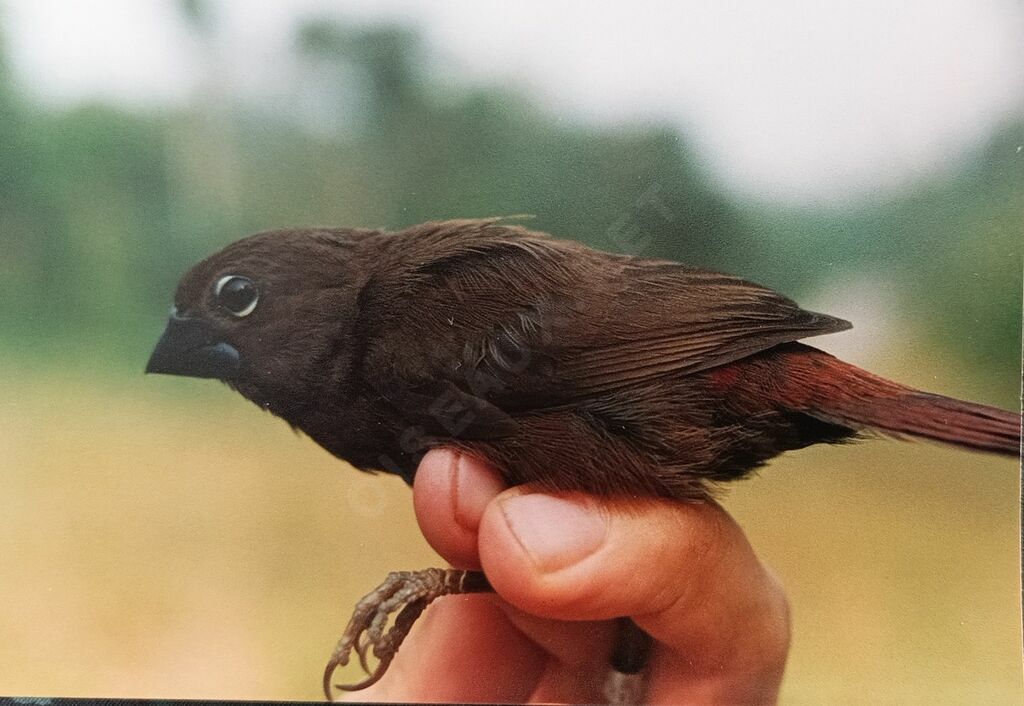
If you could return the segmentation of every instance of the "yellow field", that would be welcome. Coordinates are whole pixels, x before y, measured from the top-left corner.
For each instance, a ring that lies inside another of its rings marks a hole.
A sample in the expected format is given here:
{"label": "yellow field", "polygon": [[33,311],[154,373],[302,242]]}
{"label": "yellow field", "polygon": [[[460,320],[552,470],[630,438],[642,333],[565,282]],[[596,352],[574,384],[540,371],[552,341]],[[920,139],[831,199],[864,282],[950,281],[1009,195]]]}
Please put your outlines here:
{"label": "yellow field", "polygon": [[[393,478],[360,475],[218,384],[210,382],[138,376],[101,378],[72,371],[44,374],[5,364],[0,422],[0,693],[21,695],[213,698],[317,699],[320,671],[356,599],[392,569],[425,567],[437,561],[416,530],[407,488]],[[795,616],[794,645],[783,693],[787,703],[1021,703],[1018,472],[1014,462],[929,445],[876,441],[838,448],[810,449],[779,459],[757,477],[734,488],[725,501],[787,586]],[[971,389],[941,390],[970,396]]]}

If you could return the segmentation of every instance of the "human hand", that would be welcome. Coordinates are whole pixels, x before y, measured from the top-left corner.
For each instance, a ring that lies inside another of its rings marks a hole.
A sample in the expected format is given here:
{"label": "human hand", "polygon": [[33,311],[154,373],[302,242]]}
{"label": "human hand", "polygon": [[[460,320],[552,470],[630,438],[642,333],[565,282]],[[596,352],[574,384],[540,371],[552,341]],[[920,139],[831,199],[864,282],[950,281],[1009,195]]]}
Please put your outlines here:
{"label": "human hand", "polygon": [[549,702],[600,702],[618,616],[629,616],[655,640],[647,669],[646,700],[653,703],[770,703],[776,700],[789,645],[789,610],[782,587],[758,560],[738,524],[716,503],[685,504],[657,499],[601,499],[574,493],[542,493],[526,485],[507,489],[499,474],[478,460],[443,449],[430,451],[418,469],[413,492],[417,517],[427,540],[453,567],[483,569],[497,593],[445,597],[432,604],[412,630],[386,675],[376,685],[350,696],[359,700]]}

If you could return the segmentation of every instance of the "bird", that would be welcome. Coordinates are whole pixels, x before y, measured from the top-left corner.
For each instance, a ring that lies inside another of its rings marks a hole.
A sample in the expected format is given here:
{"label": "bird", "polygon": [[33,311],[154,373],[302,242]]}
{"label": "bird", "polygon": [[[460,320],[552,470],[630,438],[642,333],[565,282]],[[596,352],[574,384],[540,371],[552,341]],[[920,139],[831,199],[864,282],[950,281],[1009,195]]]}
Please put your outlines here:
{"label": "bird", "polygon": [[[147,372],[218,379],[359,470],[397,474],[411,485],[419,460],[433,447],[450,447],[488,462],[512,485],[530,484],[541,489],[700,502],[784,452],[820,443],[841,444],[872,433],[925,439],[1013,457],[1020,454],[1021,416],[1017,413],[914,389],[858,368],[801,341],[851,328],[848,321],[805,309],[773,290],[738,277],[665,260],[604,252],[496,218],[428,222],[397,231],[360,228],[297,228],[262,232],[236,241],[192,267],[179,282],[169,320],[147,364]],[[325,672],[324,687],[330,696],[330,674],[355,651],[369,676],[357,689],[381,678],[409,627],[430,601],[444,594],[489,590],[485,576],[451,569],[396,573],[361,602]],[[627,625],[622,642],[643,653],[643,641]],[[366,666],[370,647],[381,662],[375,671]],[[636,673],[644,661],[622,655]],[[395,625],[387,632],[383,621],[394,613]]]}

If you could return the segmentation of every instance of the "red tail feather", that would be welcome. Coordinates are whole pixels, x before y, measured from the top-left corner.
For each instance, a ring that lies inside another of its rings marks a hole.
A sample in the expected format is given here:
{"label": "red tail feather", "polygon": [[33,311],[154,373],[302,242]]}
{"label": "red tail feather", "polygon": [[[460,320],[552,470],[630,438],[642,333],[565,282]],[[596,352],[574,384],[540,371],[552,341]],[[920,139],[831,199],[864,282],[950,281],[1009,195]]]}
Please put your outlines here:
{"label": "red tail feather", "polygon": [[855,428],[868,427],[900,435],[906,434],[985,451],[1015,456],[1021,453],[1021,414],[916,390],[876,376],[816,349],[799,344],[785,349],[777,363],[785,367],[779,396],[794,408],[823,420]]}

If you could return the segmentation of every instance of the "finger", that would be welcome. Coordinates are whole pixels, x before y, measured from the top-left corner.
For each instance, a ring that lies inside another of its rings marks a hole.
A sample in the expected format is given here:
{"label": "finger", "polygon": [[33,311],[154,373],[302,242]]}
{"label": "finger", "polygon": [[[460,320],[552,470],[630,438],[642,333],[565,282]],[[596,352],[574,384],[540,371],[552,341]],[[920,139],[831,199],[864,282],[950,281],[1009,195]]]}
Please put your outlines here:
{"label": "finger", "polygon": [[[544,651],[513,627],[493,596],[448,596],[433,603],[414,626],[384,677],[376,684],[364,690],[344,693],[339,699],[351,701],[526,702],[547,670],[549,659]],[[335,682],[344,678],[340,673]]]}
{"label": "finger", "polygon": [[507,486],[499,473],[478,459],[449,449],[434,449],[427,454],[418,467],[414,484],[414,506],[419,524],[426,539],[439,554],[453,566],[470,569],[480,568],[477,547],[477,532],[485,506]]}
{"label": "finger", "polygon": [[[506,487],[498,472],[477,459],[448,450],[437,449],[429,453],[422,461],[415,478],[415,506],[422,531],[434,548],[452,564],[466,568],[478,568],[477,530],[486,505]],[[600,677],[606,670],[612,642],[613,626],[606,622],[569,622],[537,618],[502,603],[502,608],[513,625],[552,659],[532,698],[544,701],[575,701],[594,702],[602,697],[599,691]]]}
{"label": "finger", "polygon": [[737,524],[715,503],[682,504],[665,501],[602,500],[579,494],[542,494],[520,487],[507,491],[487,507],[479,529],[479,548],[482,565],[496,591],[511,603],[530,614],[567,619],[598,620],[624,615],[633,616],[640,626],[679,656],[685,656],[683,666],[695,675],[724,668],[744,670],[747,662],[783,661],[788,644],[788,613],[781,590],[758,560]]}
{"label": "finger", "polygon": [[616,630],[612,621],[567,621],[542,618],[524,612],[501,600],[501,606],[512,624],[550,657],[549,664],[532,695],[531,702],[542,703],[602,703],[604,698],[601,689],[608,670],[613,641]]}

